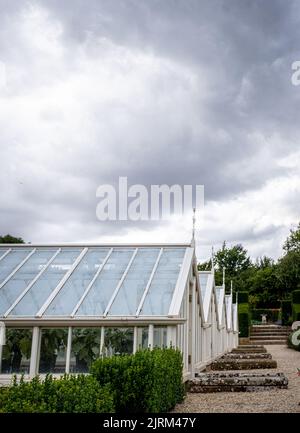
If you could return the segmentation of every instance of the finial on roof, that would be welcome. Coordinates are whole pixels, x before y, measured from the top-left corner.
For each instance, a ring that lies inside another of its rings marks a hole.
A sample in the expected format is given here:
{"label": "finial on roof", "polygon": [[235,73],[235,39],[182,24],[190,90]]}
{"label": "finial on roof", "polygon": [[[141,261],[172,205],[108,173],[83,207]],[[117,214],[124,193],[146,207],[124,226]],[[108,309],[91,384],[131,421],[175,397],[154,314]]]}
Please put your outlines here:
{"label": "finial on roof", "polygon": [[232,297],[233,289],[233,282],[231,279],[231,295]]}
{"label": "finial on roof", "polygon": [[196,219],[195,212],[196,214],[196,209],[194,206],[193,211],[193,216],[192,220],[193,224],[192,233],[192,240],[191,245],[195,247],[195,227]]}
{"label": "finial on roof", "polygon": [[223,268],[223,286],[225,289],[225,272],[226,268],[224,266]]}

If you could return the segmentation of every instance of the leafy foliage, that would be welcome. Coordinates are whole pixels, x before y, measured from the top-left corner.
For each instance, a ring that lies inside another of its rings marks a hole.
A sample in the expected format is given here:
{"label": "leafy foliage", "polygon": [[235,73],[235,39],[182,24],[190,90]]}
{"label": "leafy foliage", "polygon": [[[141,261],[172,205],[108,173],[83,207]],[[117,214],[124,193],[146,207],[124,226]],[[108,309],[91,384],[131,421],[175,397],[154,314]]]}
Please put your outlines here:
{"label": "leafy foliage", "polygon": [[182,381],[182,356],[180,351],[170,348],[156,348],[151,351],[150,349],[138,351],[133,355],[116,356],[109,358],[105,358],[95,361],[91,368],[91,373],[98,381],[101,386],[109,384],[113,391],[115,407],[117,412],[128,412],[132,413],[153,412],[162,412],[170,410],[175,404],[183,399],[184,393],[184,389]]}
{"label": "leafy foliage", "polygon": [[81,375],[77,376],[65,375],[59,379],[54,379],[51,375],[47,375],[44,381],[41,381],[39,377],[36,377],[29,382],[24,382],[23,376],[18,384],[16,377],[14,377],[12,386],[0,388],[0,412],[5,413],[74,413],[91,413],[114,412],[113,400],[109,386],[101,387],[95,377]]}
{"label": "leafy foliage", "polygon": [[14,237],[8,234],[4,236],[0,236],[0,243],[10,244],[11,243],[24,243],[24,240],[21,238]]}
{"label": "leafy foliage", "polygon": [[[261,309],[270,308],[280,308],[281,304],[281,300],[290,300],[292,291],[300,288],[300,222],[295,230],[291,230],[289,235],[283,246],[283,256],[276,262],[271,258],[264,256],[252,262],[246,250],[239,244],[229,248],[224,241],[222,248],[214,256],[216,283],[218,285],[222,284],[222,268],[226,267],[226,287],[229,287],[229,281],[232,280],[234,290],[240,292],[248,291],[249,295],[249,302],[252,307]],[[211,260],[198,265],[199,270],[211,270]]]}

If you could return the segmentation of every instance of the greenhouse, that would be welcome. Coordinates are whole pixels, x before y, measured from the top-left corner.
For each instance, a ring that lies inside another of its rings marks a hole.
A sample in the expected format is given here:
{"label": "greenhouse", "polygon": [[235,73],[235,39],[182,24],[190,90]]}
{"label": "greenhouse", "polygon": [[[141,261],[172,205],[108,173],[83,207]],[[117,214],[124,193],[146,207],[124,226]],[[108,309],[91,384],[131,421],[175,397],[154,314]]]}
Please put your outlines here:
{"label": "greenhouse", "polygon": [[214,270],[198,272],[194,244],[95,245],[69,244],[62,245],[2,244],[0,248],[0,381],[10,380],[12,374],[21,373],[32,377],[40,373],[87,373],[92,362],[99,357],[129,353],[133,353],[142,348],[177,346],[183,354],[184,378],[189,378],[215,358],[230,350],[238,344],[238,328],[237,305],[233,303],[232,294],[225,294],[225,286],[215,287]]}

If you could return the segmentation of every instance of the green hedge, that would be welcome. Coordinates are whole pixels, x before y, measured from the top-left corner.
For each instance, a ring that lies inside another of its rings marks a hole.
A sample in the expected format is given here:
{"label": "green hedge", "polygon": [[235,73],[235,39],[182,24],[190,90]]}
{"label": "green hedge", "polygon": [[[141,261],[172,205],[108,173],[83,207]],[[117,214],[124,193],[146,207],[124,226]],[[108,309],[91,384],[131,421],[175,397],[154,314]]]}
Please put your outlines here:
{"label": "green hedge", "polygon": [[288,325],[291,323],[292,309],[292,305],[291,301],[287,300],[282,300],[281,303],[281,315],[282,325]]}
{"label": "green hedge", "polygon": [[251,316],[252,316],[252,320],[261,322],[261,316],[262,314],[266,314],[267,316],[267,321],[270,322],[275,322],[279,320],[279,316],[280,310],[276,309],[252,309]]}
{"label": "green hedge", "polygon": [[238,295],[238,310],[239,332],[239,337],[245,338],[249,337],[250,317],[250,313],[248,301],[248,292],[239,292]]}
{"label": "green hedge", "polygon": [[77,376],[65,375],[59,379],[54,379],[51,375],[47,375],[43,382],[37,377],[28,382],[24,382],[23,376],[18,384],[16,377],[14,377],[12,386],[0,388],[0,413],[101,413],[114,412],[113,396],[108,386],[102,388],[94,377],[81,375]]}
{"label": "green hedge", "polygon": [[241,304],[248,304],[249,300],[249,297],[248,292],[244,291],[245,292],[238,292],[238,303]]}
{"label": "green hedge", "polygon": [[292,303],[295,304],[300,304],[300,290],[296,290],[292,292]]}
{"label": "green hedge", "polygon": [[149,349],[140,351],[133,355],[114,356],[110,358],[98,359],[91,367],[91,373],[98,381],[101,386],[109,384],[113,391],[114,401],[117,412],[125,413],[164,412],[169,410],[184,398],[184,387],[182,381],[182,373],[183,365],[181,352],[172,348],[156,348],[151,351]]}
{"label": "green hedge", "polygon": [[292,292],[292,315],[293,321],[299,321],[300,319],[300,290],[296,290]]}

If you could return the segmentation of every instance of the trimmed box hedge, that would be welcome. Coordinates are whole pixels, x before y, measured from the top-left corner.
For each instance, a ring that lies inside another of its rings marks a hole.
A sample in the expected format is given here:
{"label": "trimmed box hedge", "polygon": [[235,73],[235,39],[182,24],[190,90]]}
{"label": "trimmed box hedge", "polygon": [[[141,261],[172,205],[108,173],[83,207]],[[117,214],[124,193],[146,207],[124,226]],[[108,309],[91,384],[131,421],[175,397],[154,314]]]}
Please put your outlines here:
{"label": "trimmed box hedge", "polygon": [[34,378],[29,382],[25,382],[23,376],[18,383],[15,375],[11,387],[0,387],[0,413],[103,413],[114,412],[113,397],[109,386],[101,387],[95,377],[82,375],[75,376],[69,375],[65,375],[58,379],[54,379],[51,375],[47,375],[43,382],[38,376]]}
{"label": "trimmed box hedge", "polygon": [[154,348],[152,351],[148,349],[139,351],[133,355],[125,355],[108,358],[99,359],[94,362],[91,367],[91,373],[97,380],[101,386],[109,385],[113,392],[114,402],[117,413],[167,412],[179,402],[183,400],[184,394],[184,386],[182,380],[183,368],[182,355],[180,351],[172,348]]}

